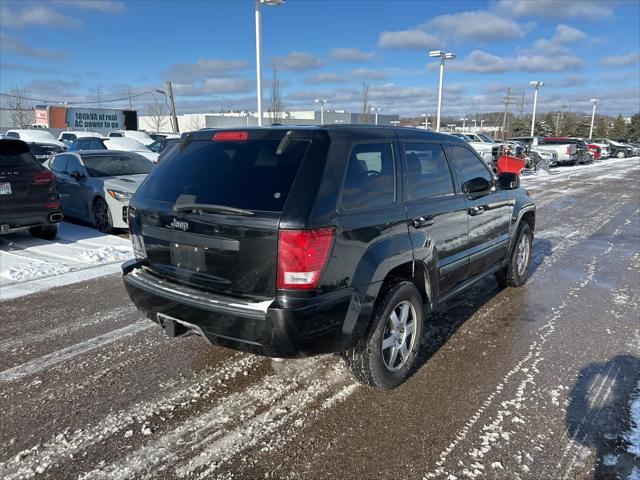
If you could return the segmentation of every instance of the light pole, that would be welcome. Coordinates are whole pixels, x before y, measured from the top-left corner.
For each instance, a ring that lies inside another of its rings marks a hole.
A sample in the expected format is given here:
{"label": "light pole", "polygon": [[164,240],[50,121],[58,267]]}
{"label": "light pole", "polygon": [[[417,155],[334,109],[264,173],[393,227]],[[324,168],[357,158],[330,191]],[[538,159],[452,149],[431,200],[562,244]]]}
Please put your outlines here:
{"label": "light pole", "polygon": [[441,60],[440,68],[439,87],[438,101],[437,112],[436,131],[440,132],[441,116],[441,112],[443,89],[443,82],[445,61],[454,59],[457,56],[453,53],[446,53],[443,51],[436,50],[438,51],[430,51],[429,54],[430,57],[439,57]]}
{"label": "light pole", "polygon": [[373,111],[375,114],[375,125],[378,125],[378,113],[383,110],[382,107],[378,107],[372,106],[370,107],[370,111]]}
{"label": "light pole", "polygon": [[593,134],[595,116],[596,106],[599,102],[599,99],[595,98],[593,98],[590,100],[593,105],[593,109],[592,112],[590,130],[589,135],[589,139],[591,139]]}
{"label": "light pole", "polygon": [[477,121],[475,118],[473,119],[472,120],[474,124],[474,133],[477,129]]}
{"label": "light pole", "polygon": [[540,87],[544,85],[544,83],[540,81],[532,81],[528,83],[535,88],[534,95],[534,99],[532,116],[531,131],[530,136],[533,137],[534,135],[535,124],[535,120],[537,104],[537,100],[539,87]]}
{"label": "light pole", "polygon": [[262,57],[261,34],[261,16],[260,5],[263,4],[269,6],[278,6],[284,4],[285,0],[255,0],[255,22],[256,44],[256,68],[257,90],[258,123],[258,126],[262,126],[263,109],[262,102]]}
{"label": "light pole", "polygon": [[323,125],[324,123],[324,105],[329,102],[328,101],[327,99],[315,99],[314,102],[319,104],[320,106],[320,124]]}
{"label": "light pole", "polygon": [[430,114],[422,114],[422,118],[423,116],[425,120],[424,125],[426,131],[429,128],[430,122],[429,123]]}
{"label": "light pole", "polygon": [[484,119],[481,119],[480,124],[480,132],[483,132],[483,125],[485,121]]}
{"label": "light pole", "polygon": [[465,117],[460,119],[463,123],[462,127],[463,131],[465,130],[467,118]]}

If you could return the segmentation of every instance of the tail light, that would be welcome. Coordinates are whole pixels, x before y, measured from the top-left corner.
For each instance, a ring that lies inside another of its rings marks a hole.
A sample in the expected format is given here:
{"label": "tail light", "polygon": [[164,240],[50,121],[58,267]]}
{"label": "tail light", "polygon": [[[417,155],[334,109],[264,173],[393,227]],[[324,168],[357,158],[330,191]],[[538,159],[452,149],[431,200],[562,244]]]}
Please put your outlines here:
{"label": "tail light", "polygon": [[311,290],[317,287],[329,254],[335,234],[335,228],[323,228],[311,230],[280,230],[278,244],[277,288],[284,289]]}
{"label": "tail light", "polygon": [[57,201],[56,202],[52,202],[44,204],[44,208],[51,209],[61,209],[61,202]]}
{"label": "tail light", "polygon": [[32,179],[32,183],[37,184],[46,184],[51,183],[55,181],[55,177],[53,173],[49,170],[42,170],[35,173]]}
{"label": "tail light", "polygon": [[215,133],[212,139],[215,142],[239,142],[248,140],[248,132],[244,131],[223,131]]}

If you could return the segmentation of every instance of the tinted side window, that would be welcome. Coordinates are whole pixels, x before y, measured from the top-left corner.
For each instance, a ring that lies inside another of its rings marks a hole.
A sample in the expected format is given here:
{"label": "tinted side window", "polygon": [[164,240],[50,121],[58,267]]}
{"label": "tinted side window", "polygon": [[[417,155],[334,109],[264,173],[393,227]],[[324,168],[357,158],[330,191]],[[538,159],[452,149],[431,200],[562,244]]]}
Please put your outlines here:
{"label": "tinted side window", "polygon": [[69,156],[67,163],[66,170],[67,174],[73,171],[81,171],[83,170],[81,165],[79,161],[76,157]]}
{"label": "tinted side window", "polygon": [[467,181],[479,177],[483,178],[490,182],[492,181],[492,175],[485,166],[484,162],[468,149],[462,146],[452,145],[451,148],[453,155],[455,168],[461,185]]}
{"label": "tinted side window", "polygon": [[69,157],[69,155],[57,155],[53,160],[50,165],[51,170],[60,173],[65,173],[66,169],[67,160]]}
{"label": "tinted side window", "polygon": [[78,139],[76,143],[76,150],[85,150],[89,149],[90,143],[89,144],[89,139]]}
{"label": "tinted side window", "polygon": [[347,171],[342,194],[342,206],[346,209],[383,206],[393,203],[395,199],[395,182],[394,161],[392,151],[392,145],[388,143],[357,144],[353,148],[347,166]]}
{"label": "tinted side window", "polygon": [[6,135],[7,137],[14,138],[18,139],[19,138],[19,134],[16,132],[7,132]]}
{"label": "tinted side window", "polygon": [[450,194],[453,194],[453,184],[448,164],[441,144],[417,144],[405,144],[404,148],[407,167],[408,182],[413,199],[424,199],[438,197]]}

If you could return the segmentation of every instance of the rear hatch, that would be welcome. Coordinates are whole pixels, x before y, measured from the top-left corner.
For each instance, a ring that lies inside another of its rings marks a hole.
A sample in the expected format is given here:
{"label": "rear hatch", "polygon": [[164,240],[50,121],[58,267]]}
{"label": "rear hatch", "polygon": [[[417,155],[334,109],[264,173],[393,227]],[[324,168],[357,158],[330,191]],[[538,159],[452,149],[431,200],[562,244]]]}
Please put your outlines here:
{"label": "rear hatch", "polygon": [[241,132],[198,131],[187,135],[151,173],[132,199],[130,214],[131,231],[134,236],[134,247],[145,250],[146,264],[154,273],[171,280],[221,293],[242,296],[271,298],[275,296],[278,235],[280,218],[297,173],[309,148],[312,132],[308,130],[290,131],[275,129],[255,129]]}
{"label": "rear hatch", "polygon": [[0,140],[0,213],[16,213],[21,210],[30,208],[35,205],[43,204],[50,198],[53,184],[50,173],[35,160],[26,143],[14,140]]}

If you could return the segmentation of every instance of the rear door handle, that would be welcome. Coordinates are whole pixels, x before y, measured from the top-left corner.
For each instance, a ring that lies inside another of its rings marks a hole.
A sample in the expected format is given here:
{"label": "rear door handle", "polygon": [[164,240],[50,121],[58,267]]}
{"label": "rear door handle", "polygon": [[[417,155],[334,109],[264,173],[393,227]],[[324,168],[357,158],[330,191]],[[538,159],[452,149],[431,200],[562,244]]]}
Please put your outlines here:
{"label": "rear door handle", "polygon": [[414,219],[410,222],[413,227],[416,228],[420,228],[433,225],[434,223],[434,218],[432,217],[427,217],[421,216]]}
{"label": "rear door handle", "polygon": [[484,213],[485,210],[484,207],[480,206],[475,206],[471,208],[470,208],[468,212],[469,212],[469,215],[474,216],[480,215],[480,214]]}

